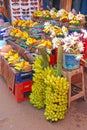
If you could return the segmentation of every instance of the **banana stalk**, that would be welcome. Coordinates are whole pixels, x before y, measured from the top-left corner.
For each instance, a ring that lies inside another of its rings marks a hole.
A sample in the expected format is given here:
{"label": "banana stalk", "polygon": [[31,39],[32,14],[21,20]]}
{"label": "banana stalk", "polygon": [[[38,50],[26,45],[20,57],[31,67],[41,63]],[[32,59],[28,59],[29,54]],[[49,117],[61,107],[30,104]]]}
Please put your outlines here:
{"label": "banana stalk", "polygon": [[61,78],[62,68],[62,63],[63,51],[62,45],[59,45],[58,47],[57,60],[57,71],[56,75],[57,77],[60,76]]}
{"label": "banana stalk", "polygon": [[44,63],[43,67],[47,67],[49,64],[49,63],[46,51],[44,51],[46,50],[42,47],[39,48],[40,53],[42,56],[44,60],[44,62],[43,65]]}

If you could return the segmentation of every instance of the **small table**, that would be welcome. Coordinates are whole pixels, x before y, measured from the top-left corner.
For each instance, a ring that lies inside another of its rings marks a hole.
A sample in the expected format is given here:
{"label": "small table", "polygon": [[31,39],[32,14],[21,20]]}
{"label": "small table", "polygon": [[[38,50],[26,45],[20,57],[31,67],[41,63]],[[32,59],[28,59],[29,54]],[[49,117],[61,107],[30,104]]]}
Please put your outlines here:
{"label": "small table", "polygon": [[[81,66],[78,68],[73,70],[69,70],[63,69],[62,71],[62,75],[67,78],[67,79],[70,84],[70,86],[68,94],[68,108],[70,108],[70,103],[75,100],[82,97],[83,97],[85,101],[86,99],[85,92],[85,88],[84,75],[84,71],[82,66]],[[79,81],[78,84],[73,84],[72,81],[72,77],[76,75],[79,75],[77,74],[81,74],[81,85],[82,86],[78,87]],[[74,93],[74,95],[72,95],[72,87],[74,86],[76,90],[75,91],[78,89],[79,89],[79,91]]]}

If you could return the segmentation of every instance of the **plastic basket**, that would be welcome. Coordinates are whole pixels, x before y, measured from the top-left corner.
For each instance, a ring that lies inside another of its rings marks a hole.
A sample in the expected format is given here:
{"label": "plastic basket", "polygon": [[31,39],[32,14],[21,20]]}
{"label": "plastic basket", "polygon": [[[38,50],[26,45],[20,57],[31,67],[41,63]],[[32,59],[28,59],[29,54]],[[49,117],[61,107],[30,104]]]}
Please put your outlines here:
{"label": "plastic basket", "polygon": [[17,102],[20,103],[24,101],[29,100],[29,96],[31,92],[32,88],[32,86],[33,82],[31,81],[26,81],[28,82],[19,83],[14,85],[14,92],[10,89],[12,88],[8,86],[8,89],[9,91]]}
{"label": "plastic basket", "polygon": [[19,83],[32,80],[33,75],[33,71],[31,70],[32,71],[24,72],[20,72],[15,75],[15,83]]}

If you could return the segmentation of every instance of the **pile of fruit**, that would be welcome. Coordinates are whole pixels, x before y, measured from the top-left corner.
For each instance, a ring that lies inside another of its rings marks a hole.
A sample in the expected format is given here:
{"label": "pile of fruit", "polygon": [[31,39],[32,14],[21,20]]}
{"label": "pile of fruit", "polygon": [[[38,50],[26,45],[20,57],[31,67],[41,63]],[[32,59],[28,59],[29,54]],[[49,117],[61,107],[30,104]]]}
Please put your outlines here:
{"label": "pile of fruit", "polygon": [[34,45],[38,42],[37,41],[36,39],[32,37],[28,37],[26,41],[26,45]]}
{"label": "pile of fruit", "polygon": [[77,25],[75,26],[80,25],[85,23],[85,15],[78,13],[80,14],[75,14],[72,12],[67,12],[66,10],[62,9],[58,10],[58,11],[54,8],[49,11],[50,10],[42,10],[36,11],[33,13],[33,17],[35,18],[39,18],[42,19],[40,18],[44,19],[42,18],[47,19],[53,19],[58,21],[56,22],[62,23],[66,23],[67,21],[67,25],[72,25],[70,24],[75,25]]}
{"label": "pile of fruit", "polygon": [[80,14],[75,14],[72,12],[67,12],[66,10],[62,9],[60,9],[57,13],[58,18],[59,16],[59,21],[63,23],[66,23],[67,22],[68,27],[69,25],[73,25],[77,26],[84,25],[85,21],[86,23],[85,16],[85,15],[78,13]]}
{"label": "pile of fruit", "polygon": [[37,10],[33,13],[33,17],[36,18],[42,18],[43,19],[44,18],[46,20],[50,20],[57,19],[58,21],[57,17],[58,19],[57,15],[57,11],[54,7],[53,9],[49,10],[51,11],[47,10],[41,10],[37,11]]}
{"label": "pile of fruit", "polygon": [[64,27],[59,27],[55,25],[50,24],[52,23],[46,22],[45,22],[44,26],[45,24],[43,31],[44,32],[48,34],[51,34],[53,31],[55,34],[55,36],[64,36],[65,31],[68,35],[68,31],[67,27],[62,26]]}
{"label": "pile of fruit", "polygon": [[69,83],[67,82],[66,78],[62,77],[62,78],[58,76],[59,77],[55,77],[55,75],[50,75],[48,74],[45,80],[45,84],[47,85],[45,93],[46,94],[45,101],[45,106],[46,104],[44,115],[45,116],[47,120],[57,121],[59,119],[64,119],[66,111],[67,111],[67,104],[68,102],[67,95],[69,87]]}
{"label": "pile of fruit", "polygon": [[20,60],[20,62],[14,64],[14,68],[19,71],[29,71],[33,68],[32,67],[29,62],[28,62],[24,60]]}
{"label": "pile of fruit", "polygon": [[27,40],[28,37],[28,33],[20,30],[20,29],[17,28],[13,28],[10,33],[10,36],[14,38],[14,37],[19,39],[26,40]]}
{"label": "pile of fruit", "polygon": [[12,23],[13,26],[16,27],[22,27],[23,29],[30,28],[38,24],[38,22],[34,22],[31,20],[25,20],[27,21],[24,20],[18,19],[13,22]]}
{"label": "pile of fruit", "polygon": [[13,49],[9,51],[9,52],[4,55],[5,59],[7,60],[8,64],[18,71],[28,71],[32,69],[32,68],[31,64],[27,61],[26,61],[20,57],[18,53],[14,50]]}
{"label": "pile of fruit", "polygon": [[53,67],[49,66],[48,67],[44,67],[44,61],[42,57],[36,57],[36,59],[33,65],[34,72],[35,72],[33,76],[33,82],[34,82],[32,86],[32,92],[29,97],[30,99],[30,103],[34,105],[33,106],[39,109],[43,108],[45,109],[44,111],[44,115],[46,119],[46,120],[53,121],[57,121],[61,119],[64,119],[65,115],[67,111],[67,102],[68,104],[67,95],[69,87],[69,83],[67,82],[66,78],[58,76],[57,78],[56,75],[56,71]]}
{"label": "pile of fruit", "polygon": [[[39,109],[44,108],[45,104],[45,98],[46,84],[45,85],[44,80],[48,74],[48,70],[47,72],[45,71],[44,73],[43,66],[44,62],[42,57],[36,57],[36,59],[33,65],[33,68],[35,73],[33,75],[33,82],[34,82],[32,86],[32,93],[30,95],[30,103],[34,105],[34,107],[38,108]],[[50,69],[49,73],[51,74],[55,72],[54,71]]]}
{"label": "pile of fruit", "polygon": [[15,38],[16,42],[14,42],[20,45],[22,44],[23,45],[27,45],[27,48],[28,46],[30,51],[32,49],[31,53],[32,51],[34,54],[37,49],[38,51],[38,48],[42,46],[46,48],[47,49],[52,49],[52,42],[49,40],[41,39],[37,39],[33,37],[29,36],[29,34],[28,33],[24,31],[24,32],[17,28],[13,28],[10,33],[10,36],[13,38]]}
{"label": "pile of fruit", "polygon": [[40,47],[41,46],[46,48],[47,50],[47,48],[52,49],[52,42],[50,40],[40,39],[42,40],[38,40],[38,47]]}

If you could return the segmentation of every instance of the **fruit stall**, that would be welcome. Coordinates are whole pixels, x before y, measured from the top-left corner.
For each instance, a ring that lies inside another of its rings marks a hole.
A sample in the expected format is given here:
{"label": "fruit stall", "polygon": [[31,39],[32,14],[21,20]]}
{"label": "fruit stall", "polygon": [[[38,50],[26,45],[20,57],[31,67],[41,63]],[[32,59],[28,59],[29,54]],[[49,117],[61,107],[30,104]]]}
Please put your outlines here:
{"label": "fruit stall", "polygon": [[[67,112],[70,107],[70,102],[71,102],[83,96],[85,101],[85,95],[84,76],[84,72],[86,61],[87,56],[86,51],[87,47],[86,42],[87,44],[87,32],[85,29],[85,16],[82,14],[78,14],[76,15],[63,9],[58,10],[54,9],[49,10],[37,10],[33,12],[32,19],[30,20],[16,19],[8,29],[9,37],[6,41],[1,40],[2,45],[0,51],[0,75],[5,79],[9,91],[17,102],[22,102],[28,99],[34,107],[38,109],[44,109],[44,115],[46,120],[53,121],[57,121],[61,119],[64,119]],[[80,86],[77,85],[80,84]]]}

